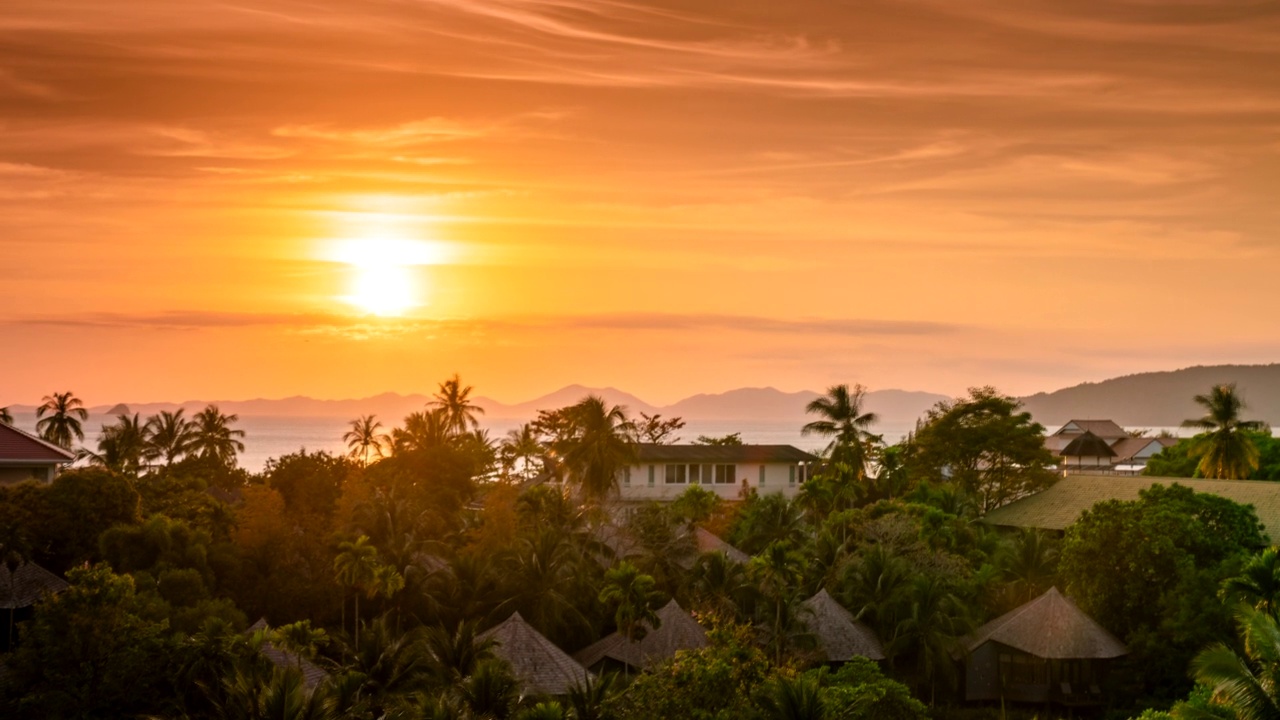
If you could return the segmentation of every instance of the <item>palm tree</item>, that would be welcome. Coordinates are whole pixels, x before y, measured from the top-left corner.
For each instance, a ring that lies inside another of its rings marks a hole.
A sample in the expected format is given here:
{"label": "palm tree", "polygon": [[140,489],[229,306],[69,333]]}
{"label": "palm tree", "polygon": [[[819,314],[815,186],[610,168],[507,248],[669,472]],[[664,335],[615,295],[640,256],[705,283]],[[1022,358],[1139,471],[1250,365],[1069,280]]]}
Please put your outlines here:
{"label": "palm tree", "polygon": [[573,428],[572,435],[562,442],[561,453],[572,476],[587,497],[600,501],[616,487],[618,473],[634,460],[637,451],[633,436],[633,423],[627,418],[625,406],[608,407],[601,397],[590,395],[569,408]]}
{"label": "palm tree", "polygon": [[448,429],[446,425],[443,412],[438,410],[410,413],[404,420],[404,428],[393,428],[391,435],[391,444],[394,452],[403,452],[421,450],[446,444],[449,439]]}
{"label": "palm tree", "polygon": [[1229,707],[1239,720],[1273,720],[1280,717],[1280,628],[1274,615],[1244,606],[1237,617],[1244,653],[1243,658],[1225,644],[1219,643],[1204,650],[1192,660],[1191,671],[1197,681],[1213,688],[1213,703]]}
{"label": "palm tree", "polygon": [[115,424],[102,426],[98,444],[99,452],[92,456],[92,462],[122,473],[135,475],[141,471],[147,457],[149,448],[147,425],[142,422],[139,413],[131,416],[123,414],[119,415]]}
{"label": "palm tree", "polygon": [[383,448],[390,443],[390,436],[379,432],[382,425],[372,414],[359,417],[349,423],[352,429],[344,434],[342,439],[346,442],[350,450],[350,456],[354,459],[362,459],[364,465],[368,466],[371,449],[379,459],[383,454]]}
{"label": "palm tree", "polygon": [[825,720],[833,715],[827,708],[818,679],[809,673],[792,677],[780,676],[770,680],[761,699],[762,705],[769,717],[779,720]]}
{"label": "palm tree", "polygon": [[930,684],[930,704],[933,704],[938,674],[949,674],[955,670],[950,653],[959,637],[970,629],[965,612],[965,605],[944,580],[920,575],[914,579],[910,586],[909,598],[904,616],[899,622],[891,646],[894,651],[907,650],[914,652],[921,677]]}
{"label": "palm tree", "polygon": [[1271,546],[1258,555],[1252,558],[1239,575],[1226,579],[1223,583],[1223,594],[1229,598],[1234,598],[1274,617],[1280,616],[1280,548]]}
{"label": "palm tree", "polygon": [[1005,556],[1004,573],[1013,589],[1021,590],[1017,596],[1017,604],[1027,602],[1041,594],[1051,586],[1056,575],[1058,552],[1057,545],[1048,533],[1034,528],[1024,528],[1020,534],[1016,536],[1010,553]]}
{"label": "palm tree", "polygon": [[55,393],[42,399],[43,404],[37,410],[37,431],[43,439],[70,450],[73,439],[83,441],[84,435],[81,422],[87,420],[89,415],[81,400],[70,391],[62,393]]}
{"label": "palm tree", "polygon": [[484,409],[470,402],[469,397],[472,390],[471,386],[462,386],[459,375],[455,373],[453,377],[439,384],[438,392],[434,394],[434,400],[427,405],[443,413],[446,427],[452,435],[461,435],[472,429],[479,429],[479,423],[476,416],[484,414]]}
{"label": "palm tree", "polygon": [[1208,395],[1196,395],[1194,400],[1208,411],[1202,418],[1185,420],[1182,426],[1205,431],[1195,439],[1191,448],[1191,455],[1200,459],[1198,469],[1202,477],[1224,479],[1243,479],[1259,466],[1259,451],[1247,432],[1263,430],[1266,426],[1262,421],[1245,421],[1240,419],[1240,413],[1247,406],[1236,393],[1236,387],[1233,383],[1215,385]]}
{"label": "palm tree", "polygon": [[616,607],[614,618],[619,632],[628,640],[633,642],[641,640],[647,635],[649,628],[657,629],[661,623],[654,609],[662,594],[655,590],[654,577],[643,574],[634,564],[624,561],[607,571],[605,578],[606,584],[599,592],[598,599],[603,604]]}
{"label": "palm tree", "polygon": [[14,425],[14,419],[8,407],[0,407],[0,424],[10,425]]}
{"label": "palm tree", "polygon": [[[346,587],[357,590],[355,597],[355,645],[359,646],[360,618],[359,613],[359,591],[368,589],[375,584],[379,564],[377,549],[371,544],[368,536],[362,535],[354,541],[343,541],[339,546],[339,552],[334,561],[336,580]],[[343,606],[345,612],[345,599]]]}
{"label": "palm tree", "polygon": [[238,421],[238,414],[222,414],[216,405],[210,405],[193,417],[191,425],[192,435],[188,447],[188,453],[205,458],[213,458],[228,466],[235,463],[237,453],[244,452],[245,444],[238,439],[246,436],[243,430],[233,429],[229,426]]}
{"label": "palm tree", "polygon": [[532,479],[536,474],[535,461],[543,455],[545,450],[539,438],[537,431],[531,423],[525,423],[514,429],[510,430],[501,442],[500,454],[505,472],[518,474],[523,479]]}
{"label": "palm tree", "polygon": [[770,641],[774,647],[776,663],[781,663],[784,644],[786,639],[783,634],[785,617],[789,617],[791,608],[797,597],[804,570],[804,559],[784,541],[772,543],[750,561],[747,567],[748,574],[756,583],[762,597],[766,599],[773,608],[772,630]]}
{"label": "palm tree", "polygon": [[189,452],[191,443],[194,437],[194,430],[191,422],[184,417],[184,410],[180,408],[175,411],[162,411],[148,419],[147,424],[151,456],[155,458],[163,458],[166,465],[171,465],[178,459]]}
{"label": "palm tree", "polygon": [[875,413],[863,411],[862,407],[865,397],[865,387],[856,383],[852,391],[844,384],[830,386],[825,396],[814,399],[806,407],[806,412],[819,415],[822,419],[808,423],[802,427],[802,435],[817,434],[831,439],[826,452],[831,465],[848,467],[855,478],[860,480],[866,477],[866,446],[876,437],[866,429],[879,420]]}

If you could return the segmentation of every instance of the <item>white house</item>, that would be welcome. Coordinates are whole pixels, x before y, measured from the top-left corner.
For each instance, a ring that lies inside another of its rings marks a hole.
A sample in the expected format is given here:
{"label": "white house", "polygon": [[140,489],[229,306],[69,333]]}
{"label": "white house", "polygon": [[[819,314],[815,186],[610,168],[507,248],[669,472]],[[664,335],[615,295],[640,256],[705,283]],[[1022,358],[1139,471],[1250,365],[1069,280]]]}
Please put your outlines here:
{"label": "white house", "polygon": [[0,485],[10,484],[31,480],[47,483],[51,482],[59,466],[69,464],[75,460],[75,454],[56,445],[5,423],[0,423]]}
{"label": "white house", "polygon": [[639,444],[636,463],[624,469],[618,478],[619,497],[623,502],[672,501],[692,485],[697,485],[728,500],[737,500],[743,489],[749,487],[761,494],[779,492],[792,498],[820,460],[817,456],[788,445],[747,445],[731,446]]}
{"label": "white house", "polygon": [[1108,469],[1120,472],[1141,472],[1150,457],[1177,442],[1176,438],[1130,436],[1126,430],[1112,420],[1071,420],[1045,440],[1046,447],[1058,457],[1066,468],[1087,468]]}

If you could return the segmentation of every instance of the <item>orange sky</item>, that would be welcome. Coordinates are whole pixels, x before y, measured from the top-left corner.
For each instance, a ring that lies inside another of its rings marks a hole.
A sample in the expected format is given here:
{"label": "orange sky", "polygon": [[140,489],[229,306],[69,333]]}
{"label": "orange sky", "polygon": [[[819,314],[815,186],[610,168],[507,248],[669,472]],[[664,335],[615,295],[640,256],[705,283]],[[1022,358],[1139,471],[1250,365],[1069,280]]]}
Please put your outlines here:
{"label": "orange sky", "polygon": [[[516,402],[571,382],[620,386],[656,403],[745,385],[817,390],[835,381],[956,393],[976,383],[1023,393],[1131,372],[1217,362],[1268,362],[1280,355],[1280,12],[1273,4],[1224,0],[795,2],[630,2],[626,0],[480,0],[256,1],[18,0],[0,9],[0,404],[27,403],[68,388],[91,403],[297,395],[353,397],[389,390],[420,393],[456,370],[482,394]],[[445,249],[439,260],[410,268],[419,305],[401,318],[364,318],[346,301],[358,270],[325,254],[337,243],[393,237]]]}

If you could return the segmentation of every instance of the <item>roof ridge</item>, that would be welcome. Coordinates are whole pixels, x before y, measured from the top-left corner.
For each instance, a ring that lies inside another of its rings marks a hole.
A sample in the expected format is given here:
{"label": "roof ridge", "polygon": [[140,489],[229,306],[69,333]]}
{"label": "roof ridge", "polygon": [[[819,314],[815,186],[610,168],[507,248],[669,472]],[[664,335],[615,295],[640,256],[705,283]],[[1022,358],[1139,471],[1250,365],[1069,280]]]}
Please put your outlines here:
{"label": "roof ridge", "polygon": [[49,449],[64,455],[70,461],[75,461],[76,454],[56,444],[50,442],[36,435],[14,425],[4,423],[0,423],[0,429],[8,429],[44,446]]}

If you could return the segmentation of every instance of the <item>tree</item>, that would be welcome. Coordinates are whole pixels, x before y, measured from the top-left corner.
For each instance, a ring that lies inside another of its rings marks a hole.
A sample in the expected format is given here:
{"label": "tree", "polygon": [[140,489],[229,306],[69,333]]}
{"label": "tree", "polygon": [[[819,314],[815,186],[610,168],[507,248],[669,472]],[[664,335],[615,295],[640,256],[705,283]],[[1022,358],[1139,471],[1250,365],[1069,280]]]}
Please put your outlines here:
{"label": "tree", "polygon": [[355,598],[355,644],[359,646],[360,621],[359,604],[359,591],[367,591],[376,582],[379,563],[377,550],[369,541],[368,536],[361,535],[354,541],[344,541],[339,544],[339,552],[334,561],[335,576],[340,584],[357,591]]}
{"label": "tree", "polygon": [[84,435],[81,423],[88,419],[89,413],[83,406],[83,402],[70,391],[46,396],[42,399],[43,404],[37,408],[37,431],[43,439],[67,449],[71,448],[73,439],[83,441]]}
{"label": "tree", "polygon": [[1183,427],[1196,428],[1206,432],[1197,437],[1191,448],[1191,456],[1199,459],[1198,470],[1205,478],[1244,479],[1259,466],[1259,451],[1247,432],[1265,429],[1265,424],[1260,421],[1244,421],[1239,416],[1246,405],[1236,393],[1235,383],[1215,385],[1207,395],[1196,395],[1194,401],[1205,408],[1206,413],[1202,418],[1183,421]]}
{"label": "tree", "polygon": [[774,648],[775,662],[781,663],[783,649],[786,644],[784,620],[791,620],[793,607],[797,599],[804,570],[804,558],[785,542],[773,542],[747,564],[747,574],[756,584],[761,596],[765,599],[770,610],[770,645]]}
{"label": "tree", "polygon": [[509,431],[501,443],[499,454],[504,471],[509,475],[513,473],[528,481],[538,474],[537,460],[544,454],[544,448],[539,439],[537,430],[532,423],[526,423]]}
{"label": "tree", "polygon": [[982,513],[1049,486],[1057,477],[1048,468],[1054,465],[1053,457],[1044,445],[1044,427],[1032,421],[1029,412],[1019,412],[1021,405],[1015,398],[1002,395],[992,387],[970,389],[970,396],[965,399],[941,402],[929,411],[911,443],[911,459],[919,476],[938,482],[950,479],[975,498]]}
{"label": "tree", "polygon": [[680,438],[675,436],[676,432],[685,426],[685,422],[679,417],[663,420],[661,414],[649,415],[641,411],[640,419],[636,424],[637,439],[642,442],[656,444],[674,444],[679,442]]}
{"label": "tree", "polygon": [[1280,628],[1274,615],[1245,606],[1237,616],[1240,638],[1244,653],[1243,657],[1223,643],[1218,643],[1201,652],[1192,662],[1191,670],[1197,681],[1213,688],[1213,702],[1231,709],[1238,720],[1273,720],[1280,717]]}
{"label": "tree", "polygon": [[189,452],[194,433],[191,422],[184,417],[184,410],[180,408],[175,411],[162,411],[158,414],[148,418],[146,425],[148,431],[149,453],[152,458],[163,458],[167,467]]}
{"label": "tree", "polygon": [[1223,583],[1222,589],[1224,595],[1276,617],[1280,619],[1280,548],[1271,546],[1249,560],[1239,575],[1227,578]]}
{"label": "tree", "polygon": [[245,431],[231,428],[232,424],[238,422],[238,414],[222,414],[216,405],[210,405],[193,417],[192,424],[192,435],[189,446],[189,453],[208,459],[215,459],[224,465],[231,466],[235,464],[237,454],[243,452],[245,448],[244,443],[239,440],[245,436]]}
{"label": "tree", "polygon": [[608,407],[601,397],[590,395],[569,408],[571,435],[561,443],[561,454],[572,476],[587,497],[599,501],[616,488],[618,473],[636,457],[636,447],[632,439],[635,428],[627,416],[625,407],[619,406]]}
{"label": "tree", "polygon": [[661,599],[661,594],[655,590],[654,578],[644,574],[633,564],[624,561],[607,571],[605,578],[605,586],[600,590],[598,598],[601,603],[614,608],[614,617],[618,630],[624,637],[633,642],[641,640],[646,636],[649,628],[658,629],[660,621],[654,608]]}
{"label": "tree", "polygon": [[699,435],[692,444],[698,445],[719,446],[742,446],[743,444],[740,431],[720,436]]}
{"label": "tree", "polygon": [[267,484],[279,492],[285,501],[286,509],[295,516],[308,513],[317,513],[324,516],[332,515],[346,479],[358,470],[355,461],[345,456],[319,451],[309,452],[300,451],[267,460],[262,474]]}
{"label": "tree", "polygon": [[442,413],[445,426],[452,435],[462,435],[470,430],[479,428],[478,415],[483,415],[485,410],[470,401],[471,386],[462,386],[459,375],[455,375],[439,384],[437,393],[433,394],[434,400],[428,405]]}
{"label": "tree", "polygon": [[861,480],[866,477],[866,443],[875,437],[866,429],[879,420],[875,413],[862,411],[866,389],[857,383],[851,391],[848,385],[840,384],[829,387],[826,395],[815,399],[806,406],[806,413],[819,415],[821,419],[810,422],[802,427],[802,435],[816,434],[829,438],[830,442],[825,451],[829,462],[834,465],[848,467],[852,473],[852,479]]}
{"label": "tree", "polygon": [[393,452],[408,452],[428,450],[446,445],[449,440],[449,431],[443,411],[438,410],[410,413],[404,420],[404,427],[392,429],[391,442]]}
{"label": "tree", "polygon": [[383,448],[390,445],[391,440],[389,435],[379,432],[382,426],[381,422],[377,421],[374,415],[365,415],[349,422],[351,429],[344,434],[342,439],[346,442],[350,451],[349,455],[354,459],[360,459],[366,467],[369,463],[371,450],[377,458],[383,457]]}
{"label": "tree", "polygon": [[127,415],[118,415],[116,423],[102,426],[98,444],[98,453],[91,456],[91,461],[114,471],[136,476],[143,468],[150,451],[147,425],[141,421],[139,414]]}
{"label": "tree", "polygon": [[14,423],[14,418],[8,407],[0,407],[0,424],[3,424],[12,426]]}

